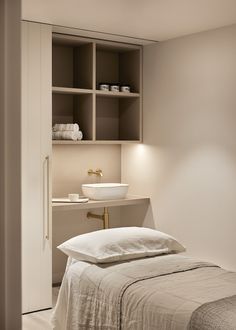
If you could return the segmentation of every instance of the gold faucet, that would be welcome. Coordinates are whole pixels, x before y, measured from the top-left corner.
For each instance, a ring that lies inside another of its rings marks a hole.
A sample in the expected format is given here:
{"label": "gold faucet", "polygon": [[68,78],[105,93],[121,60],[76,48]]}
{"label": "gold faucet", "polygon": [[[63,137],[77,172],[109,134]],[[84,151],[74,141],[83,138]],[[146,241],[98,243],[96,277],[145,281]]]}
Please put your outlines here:
{"label": "gold faucet", "polygon": [[93,171],[91,168],[90,170],[89,168],[88,173],[89,176],[94,175],[98,176],[103,177],[103,174],[101,169],[96,169],[96,171]]}

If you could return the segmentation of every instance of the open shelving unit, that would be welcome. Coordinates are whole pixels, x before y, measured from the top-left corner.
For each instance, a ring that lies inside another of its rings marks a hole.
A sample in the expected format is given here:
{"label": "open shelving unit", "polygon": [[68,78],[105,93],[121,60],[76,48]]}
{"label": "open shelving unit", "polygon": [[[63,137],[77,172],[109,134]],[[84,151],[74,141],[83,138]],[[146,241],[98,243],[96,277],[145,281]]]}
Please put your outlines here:
{"label": "open shelving unit", "polygon": [[[57,140],[53,140],[53,144],[111,144],[136,143],[142,141],[142,48],[141,46],[105,41],[55,33],[53,34],[52,79],[53,83],[52,90],[52,112],[53,124],[58,123],[78,123],[83,133],[83,140],[79,141]],[[131,93],[104,91],[99,90],[99,82],[128,84],[131,88]]]}

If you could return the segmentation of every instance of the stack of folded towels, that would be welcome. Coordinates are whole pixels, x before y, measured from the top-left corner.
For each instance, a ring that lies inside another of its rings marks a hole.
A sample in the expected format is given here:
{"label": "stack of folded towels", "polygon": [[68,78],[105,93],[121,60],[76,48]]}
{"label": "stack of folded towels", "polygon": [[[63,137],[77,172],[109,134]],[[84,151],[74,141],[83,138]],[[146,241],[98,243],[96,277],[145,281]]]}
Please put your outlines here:
{"label": "stack of folded towels", "polygon": [[80,132],[79,125],[75,123],[76,124],[55,124],[52,129],[52,139],[55,140],[71,140],[75,141],[78,140],[82,140],[83,136],[83,134],[81,130]]}

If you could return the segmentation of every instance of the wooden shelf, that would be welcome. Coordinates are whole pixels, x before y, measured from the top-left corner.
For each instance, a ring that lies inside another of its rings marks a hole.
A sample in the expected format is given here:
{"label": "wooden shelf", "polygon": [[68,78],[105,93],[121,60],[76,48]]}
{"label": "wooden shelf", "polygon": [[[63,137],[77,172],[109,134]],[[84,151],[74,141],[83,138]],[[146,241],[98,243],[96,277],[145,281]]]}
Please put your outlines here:
{"label": "wooden shelf", "polygon": [[128,144],[137,143],[141,143],[141,140],[96,140],[95,143],[100,144]]}
{"label": "wooden shelf", "polygon": [[135,93],[129,92],[131,93],[124,92],[120,92],[104,91],[96,90],[96,94],[98,97],[101,96],[111,97],[124,98],[139,98],[140,96],[140,94],[139,93]]}
{"label": "wooden shelf", "polygon": [[53,211],[61,211],[74,210],[91,209],[95,208],[112,207],[126,206],[133,205],[141,204],[150,203],[150,198],[148,197],[136,196],[128,195],[125,199],[113,200],[104,200],[98,201],[94,200],[90,200],[86,203],[52,203]]}
{"label": "wooden shelf", "polygon": [[87,94],[91,94],[95,93],[98,97],[101,96],[113,97],[122,98],[136,98],[140,97],[140,94],[139,93],[135,93],[129,92],[131,93],[124,92],[120,92],[104,91],[96,90],[95,92],[91,89],[73,88],[65,87],[61,87],[53,86],[52,89],[52,93],[59,94],[83,94],[83,95]]}
{"label": "wooden shelf", "polygon": [[78,141],[66,140],[53,140],[52,143],[54,145],[73,145],[90,144],[128,144],[141,143],[141,141],[139,140],[102,140],[82,140]]}
{"label": "wooden shelf", "polygon": [[53,86],[52,89],[52,93],[65,94],[83,94],[81,95],[92,94],[93,92],[93,90],[89,89],[75,88],[63,87],[59,87]]}

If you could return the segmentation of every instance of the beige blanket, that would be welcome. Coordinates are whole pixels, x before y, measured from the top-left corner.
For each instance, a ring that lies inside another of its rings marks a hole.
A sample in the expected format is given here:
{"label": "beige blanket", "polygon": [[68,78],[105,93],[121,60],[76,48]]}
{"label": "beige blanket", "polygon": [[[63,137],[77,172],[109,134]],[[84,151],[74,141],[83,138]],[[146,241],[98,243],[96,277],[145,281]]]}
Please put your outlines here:
{"label": "beige blanket", "polygon": [[230,297],[224,298],[208,303],[202,305],[193,312],[191,319],[188,326],[188,330],[236,330],[236,295]]}
{"label": "beige blanket", "polygon": [[150,330],[154,329],[165,330],[182,330],[187,329],[193,312],[202,304],[236,294],[236,273],[228,272],[214,265],[179,255],[166,255],[116,264],[94,265],[84,262],[73,262],[68,265],[63,281],[53,319],[54,329],[59,330],[70,330],[109,329]]}

